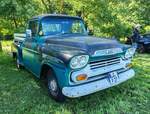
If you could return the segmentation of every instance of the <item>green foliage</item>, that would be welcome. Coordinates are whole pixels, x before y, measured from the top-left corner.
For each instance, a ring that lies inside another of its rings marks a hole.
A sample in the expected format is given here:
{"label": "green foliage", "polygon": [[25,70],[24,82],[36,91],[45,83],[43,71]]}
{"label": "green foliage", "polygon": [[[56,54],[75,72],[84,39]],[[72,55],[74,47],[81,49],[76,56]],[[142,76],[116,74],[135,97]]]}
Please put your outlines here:
{"label": "green foliage", "polygon": [[150,88],[150,62],[149,64],[150,59],[150,55],[136,55],[136,56],[133,62],[133,66],[136,72],[136,76],[132,79],[126,82],[114,87],[98,92],[94,94],[79,98],[75,99],[68,99],[65,103],[61,104],[57,103],[48,96],[47,90],[45,86],[37,79],[30,73],[25,70],[18,71],[16,67],[15,63],[12,58],[3,53],[0,53],[0,110],[0,114],[149,114],[150,110],[150,96],[149,92]]}
{"label": "green foliage", "polygon": [[[26,24],[28,19],[36,15],[42,14],[45,13],[63,13],[71,15],[77,15],[82,17],[85,21],[89,28],[93,30],[95,35],[98,36],[110,37],[115,36],[119,39],[119,38],[123,38],[130,35],[131,33],[132,26],[133,26],[138,23],[144,26],[149,26],[150,26],[150,14],[149,16],[150,8],[150,1],[148,0],[80,0],[82,1],[76,0],[1,0],[0,3],[0,22],[1,20],[0,29],[0,33],[7,34],[5,33],[11,32],[9,33],[18,32],[22,32],[25,30]],[[150,30],[146,28],[145,30],[149,31]]]}
{"label": "green foliage", "polygon": [[2,52],[2,44],[0,40],[0,52]]}
{"label": "green foliage", "polygon": [[35,15],[37,15],[41,13],[43,13],[41,12],[44,10],[37,8],[41,6],[40,5],[37,1],[33,0],[5,0],[1,0],[0,3],[0,18],[1,22],[0,27],[0,33],[5,34],[4,30],[3,30],[4,28],[6,32],[7,31],[11,33],[16,32],[16,31],[19,32],[24,32],[26,25],[28,19]]}
{"label": "green foliage", "polygon": [[146,26],[144,29],[146,30],[144,31],[149,31],[150,34],[150,26]]}

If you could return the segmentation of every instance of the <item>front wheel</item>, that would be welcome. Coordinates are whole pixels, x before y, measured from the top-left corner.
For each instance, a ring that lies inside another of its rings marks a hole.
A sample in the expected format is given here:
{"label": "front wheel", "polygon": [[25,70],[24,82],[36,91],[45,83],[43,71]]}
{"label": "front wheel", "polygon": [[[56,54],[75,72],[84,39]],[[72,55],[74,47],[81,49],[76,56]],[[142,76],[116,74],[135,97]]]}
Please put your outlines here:
{"label": "front wheel", "polygon": [[61,90],[57,82],[57,80],[54,73],[50,70],[47,72],[47,82],[48,92],[50,96],[58,102],[64,102],[65,100],[65,96],[63,95]]}

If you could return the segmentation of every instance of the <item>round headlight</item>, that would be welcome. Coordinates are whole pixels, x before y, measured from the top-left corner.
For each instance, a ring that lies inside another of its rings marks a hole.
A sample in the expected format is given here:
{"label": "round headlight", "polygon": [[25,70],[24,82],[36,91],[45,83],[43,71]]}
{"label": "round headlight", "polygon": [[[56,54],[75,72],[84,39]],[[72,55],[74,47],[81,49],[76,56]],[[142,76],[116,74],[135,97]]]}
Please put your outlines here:
{"label": "round headlight", "polygon": [[89,58],[89,56],[87,55],[83,55],[79,56],[76,56],[72,58],[70,62],[70,66],[72,69],[76,69],[84,67],[88,62]]}
{"label": "round headlight", "polygon": [[130,48],[126,51],[125,56],[126,60],[127,58],[131,58],[134,54],[136,50],[135,48]]}

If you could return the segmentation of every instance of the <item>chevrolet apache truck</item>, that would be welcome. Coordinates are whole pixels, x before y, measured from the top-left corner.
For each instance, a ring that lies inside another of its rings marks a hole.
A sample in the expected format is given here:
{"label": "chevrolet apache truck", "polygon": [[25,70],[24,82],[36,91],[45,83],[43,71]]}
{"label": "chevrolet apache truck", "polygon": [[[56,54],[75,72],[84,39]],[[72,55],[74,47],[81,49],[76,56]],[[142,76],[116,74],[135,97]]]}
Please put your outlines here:
{"label": "chevrolet apache truck", "polygon": [[135,47],[119,43],[116,39],[102,38],[98,38],[93,36],[89,36],[83,20],[79,17],[63,15],[57,15],[47,14],[45,15],[37,16],[29,20],[27,28],[25,34],[14,34],[14,41],[13,45],[14,47],[12,51],[13,55],[16,59],[17,67],[20,68],[23,66],[31,72],[38,78],[42,79],[47,84],[48,92],[52,98],[53,98],[57,101],[64,101],[66,97],[73,98],[84,96],[93,93],[119,84],[133,77],[135,74],[134,70],[131,67],[131,61],[133,56],[135,52]]}

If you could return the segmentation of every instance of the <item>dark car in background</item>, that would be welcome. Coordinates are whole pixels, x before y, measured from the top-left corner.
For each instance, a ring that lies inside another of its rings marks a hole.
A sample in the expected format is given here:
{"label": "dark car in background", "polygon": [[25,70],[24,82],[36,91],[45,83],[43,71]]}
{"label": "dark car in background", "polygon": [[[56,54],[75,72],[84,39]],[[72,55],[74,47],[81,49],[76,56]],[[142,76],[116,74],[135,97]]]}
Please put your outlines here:
{"label": "dark car in background", "polygon": [[139,35],[141,36],[138,38],[134,38],[134,36],[128,37],[127,38],[126,44],[133,44],[133,43],[137,44],[137,50],[139,53],[150,52],[150,33],[146,33],[148,34]]}

